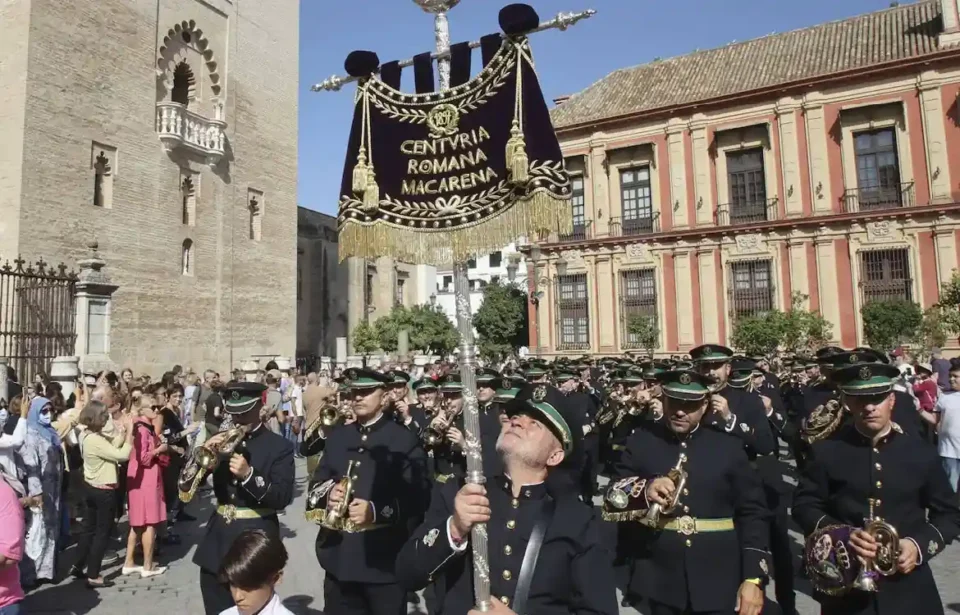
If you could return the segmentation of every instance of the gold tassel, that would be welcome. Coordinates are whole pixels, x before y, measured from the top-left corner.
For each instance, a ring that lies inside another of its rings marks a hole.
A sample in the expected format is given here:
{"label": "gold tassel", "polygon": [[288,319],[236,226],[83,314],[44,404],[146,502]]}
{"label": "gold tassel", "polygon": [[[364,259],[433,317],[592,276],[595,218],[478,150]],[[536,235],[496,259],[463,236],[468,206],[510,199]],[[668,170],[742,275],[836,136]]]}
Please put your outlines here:
{"label": "gold tassel", "polygon": [[362,194],[366,188],[368,181],[368,175],[371,169],[367,163],[366,150],[362,145],[359,149],[357,163],[353,170],[352,185],[353,192],[357,194]]}
{"label": "gold tassel", "polygon": [[517,149],[522,146],[523,142],[522,133],[516,120],[514,120],[511,130],[511,135],[506,145],[505,160],[507,169],[511,169]]}
{"label": "gold tassel", "polygon": [[363,208],[365,212],[370,213],[376,212],[379,208],[380,193],[378,183],[377,185],[375,174],[373,170],[369,169],[366,175],[366,181],[363,199]]}
{"label": "gold tassel", "polygon": [[529,162],[522,136],[520,136],[521,141],[514,153],[513,159],[510,167],[511,179],[514,184],[526,184],[529,178]]}

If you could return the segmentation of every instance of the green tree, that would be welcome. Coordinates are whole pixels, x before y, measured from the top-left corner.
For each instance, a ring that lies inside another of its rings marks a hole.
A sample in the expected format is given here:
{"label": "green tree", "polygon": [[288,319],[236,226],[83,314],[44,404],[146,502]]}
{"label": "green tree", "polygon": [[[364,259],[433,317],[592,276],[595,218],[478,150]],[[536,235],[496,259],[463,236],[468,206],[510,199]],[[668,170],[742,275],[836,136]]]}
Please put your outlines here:
{"label": "green tree", "polygon": [[390,313],[377,319],[373,325],[379,348],[388,353],[393,353],[397,351],[398,347],[398,338],[400,330],[411,327],[412,323],[412,318],[411,311],[404,306],[398,305],[393,308]]}
{"label": "green tree", "polygon": [[923,313],[919,305],[910,301],[898,300],[872,301],[861,307],[861,311],[865,339],[872,348],[880,351],[887,352],[902,344],[916,340],[918,330],[923,322]]}
{"label": "green tree", "polygon": [[782,314],[778,323],[781,331],[780,347],[792,353],[811,353],[828,343],[831,338],[832,330],[832,324],[819,313],[805,309],[803,305],[809,297],[801,293],[795,291],[792,296],[790,309]]}
{"label": "green tree", "polygon": [[629,319],[627,325],[627,331],[629,335],[636,336],[636,340],[640,347],[647,351],[648,355],[652,357],[655,351],[659,346],[659,341],[660,333],[657,319],[655,315],[641,314],[634,314]]}
{"label": "green tree", "polygon": [[951,278],[947,283],[941,286],[939,295],[940,299],[936,307],[939,308],[939,319],[945,332],[950,335],[960,335],[960,272],[954,269]]}
{"label": "green tree", "polygon": [[481,356],[492,361],[497,361],[516,352],[519,348],[527,343],[528,337],[527,295],[516,287],[502,284],[497,280],[483,288],[483,303],[473,316],[473,325],[477,335],[478,350]]}
{"label": "green tree", "polygon": [[352,342],[354,352],[362,356],[365,362],[367,357],[378,349],[379,345],[379,341],[374,328],[366,322],[361,322],[353,329]]}
{"label": "green tree", "polygon": [[765,355],[778,348],[784,336],[784,314],[778,310],[746,317],[738,318],[734,325],[731,340],[734,347],[741,352],[748,355]]}
{"label": "green tree", "polygon": [[921,357],[929,356],[934,348],[942,348],[946,343],[951,327],[944,315],[949,311],[938,305],[936,305],[924,310],[921,322],[917,330],[915,338],[912,342],[916,356]]}
{"label": "green tree", "polygon": [[435,355],[445,356],[451,354],[460,342],[460,336],[455,326],[439,306],[419,305],[408,310],[409,326],[405,327],[409,330],[411,348],[429,355]]}

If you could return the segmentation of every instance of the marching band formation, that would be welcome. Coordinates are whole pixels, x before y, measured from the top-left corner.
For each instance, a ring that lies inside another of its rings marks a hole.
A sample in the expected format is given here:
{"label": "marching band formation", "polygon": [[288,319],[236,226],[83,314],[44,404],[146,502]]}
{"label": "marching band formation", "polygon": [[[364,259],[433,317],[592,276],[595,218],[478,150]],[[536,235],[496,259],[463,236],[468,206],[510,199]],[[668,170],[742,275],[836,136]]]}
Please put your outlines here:
{"label": "marching band formation", "polygon": [[[780,375],[771,372],[767,358],[736,357],[730,349],[714,344],[694,348],[684,360],[533,360],[516,368],[477,370],[477,389],[485,484],[467,483],[463,385],[457,373],[413,382],[401,371],[346,370],[336,391],[309,413],[299,453],[319,456],[308,490],[306,517],[317,524],[316,556],[324,572],[324,612],[330,615],[404,615],[411,592],[423,590],[429,615],[462,615],[476,608],[470,529],[485,523],[492,610],[499,613],[618,613],[617,578],[627,604],[653,615],[795,613],[794,580],[799,571],[809,579],[825,615],[944,613],[929,564],[960,532],[960,507],[911,395],[893,388],[901,375],[881,352],[824,347],[813,357],[784,359]],[[251,527],[279,535],[278,515],[294,497],[294,446],[261,425],[262,384],[233,383],[225,396],[232,424],[197,450],[180,477],[181,497],[187,501],[210,473],[218,506],[196,555],[207,614],[233,606],[229,588],[216,577],[219,562],[237,535]],[[802,569],[797,571],[788,531],[791,516],[806,537]],[[609,478],[599,507],[593,505],[599,475]],[[765,597],[771,582],[776,604]]]}

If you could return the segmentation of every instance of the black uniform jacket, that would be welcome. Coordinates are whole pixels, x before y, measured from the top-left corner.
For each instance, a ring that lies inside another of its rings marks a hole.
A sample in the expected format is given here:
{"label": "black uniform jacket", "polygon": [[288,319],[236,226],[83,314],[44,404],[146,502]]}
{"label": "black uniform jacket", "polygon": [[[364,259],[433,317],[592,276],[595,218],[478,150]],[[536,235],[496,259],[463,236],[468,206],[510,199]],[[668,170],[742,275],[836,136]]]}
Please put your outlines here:
{"label": "black uniform jacket", "polygon": [[[819,596],[827,613],[841,613],[853,615],[860,613],[935,615],[944,611],[928,562],[960,533],[960,510],[935,448],[917,436],[893,430],[874,446],[850,424],[843,427],[830,439],[814,443],[794,497],[792,514],[807,537],[823,525],[840,524],[862,528],[869,512],[869,498],[876,499],[875,514],[897,528],[901,538],[911,539],[918,545],[922,563],[911,574],[880,578],[879,591],[875,594],[854,593],[840,599]],[[872,611],[874,599],[879,609]]]}
{"label": "black uniform jacket", "polygon": [[[543,484],[524,486],[518,498],[514,498],[510,480],[500,474],[486,484],[493,517],[487,525],[492,594],[512,608],[525,551],[536,521],[540,516],[548,499],[556,495],[554,516],[545,534],[530,587],[529,597],[523,615],[566,615],[574,613],[616,615],[618,610],[611,554],[600,544],[599,518],[571,492],[550,490]],[[396,563],[398,579],[408,590],[416,591],[435,581],[440,605],[437,610],[444,615],[465,615],[474,605],[472,553],[467,542],[460,551],[452,549],[446,525],[454,511],[454,499],[462,484],[451,482],[437,487],[425,520],[401,550]]]}
{"label": "black uniform jacket", "polygon": [[743,389],[738,389],[727,385],[715,393],[726,399],[730,410],[737,418],[731,433],[741,440],[749,457],[753,459],[759,456],[764,456],[774,454],[776,447],[776,441],[766,416],[766,412],[759,395]]}
{"label": "black uniform jacket", "polygon": [[[630,593],[682,610],[689,605],[693,611],[732,611],[740,584],[746,579],[767,577],[768,568],[768,512],[760,478],[750,464],[740,439],[704,425],[685,436],[678,436],[662,421],[633,433],[617,466],[612,488],[622,488],[631,495],[630,510],[638,511],[647,509],[642,481],[666,475],[676,464],[682,452],[687,455],[687,482],[673,517],[687,516],[703,520],[733,518],[736,530],[684,534],[678,531],[642,529],[636,533],[637,541],[631,549],[635,564],[629,586]],[[605,511],[618,511],[605,502]]]}
{"label": "black uniform jacket", "polygon": [[[420,523],[430,493],[426,473],[426,457],[415,435],[383,413],[375,422],[366,426],[355,423],[338,427],[328,437],[323,457],[315,472],[313,486],[325,484],[329,488],[343,478],[351,460],[360,462],[353,473],[355,477],[353,498],[369,501],[374,509],[373,529],[351,533],[331,531],[321,528],[317,540],[316,550],[319,562],[326,572],[342,582],[395,583],[394,564],[397,553],[414,528]],[[318,507],[324,508],[327,500],[324,496]]]}
{"label": "black uniform jacket", "polygon": [[[237,446],[236,452],[246,458],[253,471],[248,480],[241,481],[232,475],[227,460],[222,460],[213,474],[214,491],[218,505],[231,505],[241,508],[281,511],[292,502],[294,494],[294,447],[290,442],[261,425]],[[198,546],[193,561],[205,571],[216,574],[220,570],[221,561],[237,536],[246,529],[261,529],[279,535],[279,522],[276,514],[250,519],[236,519],[228,523],[215,511],[208,524],[206,534]]]}

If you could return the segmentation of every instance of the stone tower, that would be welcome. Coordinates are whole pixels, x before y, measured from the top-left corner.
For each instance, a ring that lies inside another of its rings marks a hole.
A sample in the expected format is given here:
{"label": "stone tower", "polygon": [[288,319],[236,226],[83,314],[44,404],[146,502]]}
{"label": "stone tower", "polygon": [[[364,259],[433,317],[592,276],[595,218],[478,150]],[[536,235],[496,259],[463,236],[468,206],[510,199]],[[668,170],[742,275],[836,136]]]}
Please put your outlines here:
{"label": "stone tower", "polygon": [[22,0],[0,4],[4,35],[0,41],[0,135],[0,256],[76,263],[95,239],[119,289],[113,298],[111,358],[117,365],[157,373],[177,363],[199,370],[209,367],[225,370],[250,355],[293,355],[295,344],[296,216],[299,0],[239,3],[234,0],[106,0],[64,3],[57,0]]}

